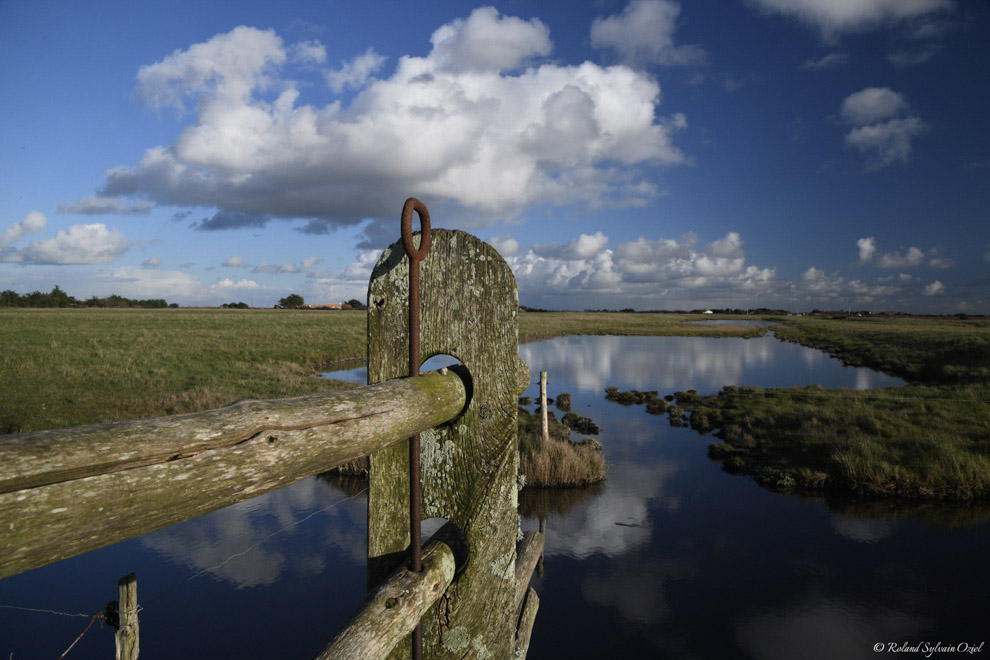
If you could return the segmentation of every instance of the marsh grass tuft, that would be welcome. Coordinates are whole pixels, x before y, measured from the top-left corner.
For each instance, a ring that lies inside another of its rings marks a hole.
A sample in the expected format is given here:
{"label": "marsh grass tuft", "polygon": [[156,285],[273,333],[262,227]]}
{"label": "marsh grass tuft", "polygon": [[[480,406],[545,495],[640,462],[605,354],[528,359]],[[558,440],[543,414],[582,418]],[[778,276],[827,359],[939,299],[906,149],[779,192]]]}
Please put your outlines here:
{"label": "marsh grass tuft", "polygon": [[520,457],[520,474],[525,475],[527,486],[537,488],[558,487],[580,487],[600,482],[605,478],[606,466],[602,453],[602,444],[588,437],[579,443],[569,441],[570,429],[550,414],[548,416],[550,441],[543,443],[541,437],[541,423],[538,415],[521,408],[518,415],[519,425],[518,433]]}

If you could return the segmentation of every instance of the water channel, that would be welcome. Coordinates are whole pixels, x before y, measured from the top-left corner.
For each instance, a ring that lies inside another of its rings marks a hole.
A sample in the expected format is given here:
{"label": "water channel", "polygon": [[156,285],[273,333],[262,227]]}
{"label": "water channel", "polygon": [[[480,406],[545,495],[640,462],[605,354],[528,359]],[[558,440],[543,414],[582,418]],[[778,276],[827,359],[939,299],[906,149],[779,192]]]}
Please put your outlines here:
{"label": "water channel", "polygon": [[[986,627],[984,609],[990,581],[982,566],[990,534],[987,507],[823,501],[769,493],[746,477],[728,475],[705,455],[709,439],[645,413],[642,406],[625,407],[604,400],[604,388],[659,390],[661,395],[692,388],[706,395],[728,384],[773,387],[816,384],[854,389],[888,388],[902,384],[898,379],[866,369],[849,368],[820,352],[768,336],[753,339],[717,338],[576,336],[521,345],[520,354],[535,373],[549,371],[551,396],[569,391],[573,410],[598,422],[610,469],[604,487],[583,491],[543,492],[524,489],[520,502],[524,529],[535,529],[543,517],[547,527],[545,572],[534,584],[542,599],[530,649],[531,657],[875,658],[874,645],[905,641],[980,642]],[[319,477],[143,537],[0,581],[0,604],[91,614],[116,596],[116,579],[132,570],[138,575],[142,657],[308,657],[328,640],[363,598],[366,543],[366,499],[362,481]],[[0,657],[57,657],[85,626],[86,619],[0,608]],[[93,629],[72,650],[72,658],[106,657],[113,644],[111,632]],[[364,382],[364,368],[333,373],[335,377]]]}

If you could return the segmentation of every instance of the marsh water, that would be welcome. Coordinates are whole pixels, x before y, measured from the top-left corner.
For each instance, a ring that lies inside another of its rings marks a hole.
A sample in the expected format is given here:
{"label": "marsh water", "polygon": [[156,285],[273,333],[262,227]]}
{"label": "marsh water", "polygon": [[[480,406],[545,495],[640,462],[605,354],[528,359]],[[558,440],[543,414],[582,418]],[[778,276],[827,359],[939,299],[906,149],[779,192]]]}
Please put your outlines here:
{"label": "marsh water", "polygon": [[[902,381],[870,370],[849,368],[818,351],[766,337],[752,339],[716,338],[577,336],[521,345],[520,354],[534,372],[549,371],[550,396],[569,391],[574,411],[598,421],[610,471],[601,488],[552,492],[523,489],[520,501],[524,529],[536,529],[543,518],[547,531],[544,574],[533,582],[541,598],[529,657],[816,658],[875,658],[874,645],[895,642],[982,642],[990,573],[981,569],[990,539],[987,507],[823,501],[766,492],[747,477],[728,475],[705,455],[712,439],[645,413],[642,406],[625,407],[604,400],[604,388],[713,393],[725,385],[776,387],[813,384],[854,389],[896,388]],[[132,571],[138,575],[142,657],[308,657],[331,638],[364,596],[366,497],[362,480],[312,478],[253,500],[127,542],[0,581],[0,604],[90,615],[116,596],[116,579]],[[0,608],[0,657],[57,657],[85,627],[87,618]],[[69,657],[106,657],[113,649],[112,631],[92,628]],[[363,382],[362,368],[332,375]]]}

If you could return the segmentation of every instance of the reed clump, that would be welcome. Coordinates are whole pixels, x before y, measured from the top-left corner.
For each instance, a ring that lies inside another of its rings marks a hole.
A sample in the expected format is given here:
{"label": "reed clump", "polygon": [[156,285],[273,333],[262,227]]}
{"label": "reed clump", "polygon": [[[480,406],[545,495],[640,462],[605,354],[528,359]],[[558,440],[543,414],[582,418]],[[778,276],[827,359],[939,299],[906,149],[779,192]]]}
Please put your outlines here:
{"label": "reed clump", "polygon": [[549,440],[543,443],[540,417],[520,408],[518,433],[520,457],[520,474],[525,476],[525,485],[537,488],[581,487],[604,481],[607,467],[602,452],[602,444],[589,437],[577,442],[569,441],[570,429],[555,418],[552,412],[548,412]]}

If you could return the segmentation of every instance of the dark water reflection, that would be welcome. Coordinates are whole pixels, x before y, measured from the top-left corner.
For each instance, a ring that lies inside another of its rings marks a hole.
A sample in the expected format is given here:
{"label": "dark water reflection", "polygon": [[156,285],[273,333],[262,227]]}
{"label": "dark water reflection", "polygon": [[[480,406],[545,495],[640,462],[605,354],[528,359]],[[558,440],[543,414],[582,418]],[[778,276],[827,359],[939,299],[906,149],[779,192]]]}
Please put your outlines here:
{"label": "dark water reflection", "polygon": [[[606,483],[594,489],[549,493],[525,489],[519,499],[524,528],[536,529],[542,517],[548,526],[545,573],[536,584],[541,600],[530,657],[874,658],[874,643],[927,640],[980,641],[990,580],[981,570],[990,530],[987,506],[808,500],[766,492],[747,478],[727,475],[705,456],[708,439],[644,413],[642,406],[623,407],[603,400],[604,387],[712,392],[724,385],[788,386],[818,383],[830,387],[870,388],[897,385],[899,380],[864,369],[849,369],[817,351],[772,339],[570,337],[523,345],[519,352],[535,372],[550,371],[550,394],[571,392],[573,409],[600,422],[610,470]],[[116,596],[116,579],[133,570],[139,575],[142,657],[308,657],[327,641],[363,598],[366,548],[366,498],[364,481],[320,476],[189,522],[0,582],[0,604],[92,613]],[[0,609],[0,657],[57,657],[82,629],[86,620]],[[112,654],[112,632],[93,629],[71,652],[75,659]],[[333,376],[364,380],[364,375],[352,370]]]}

